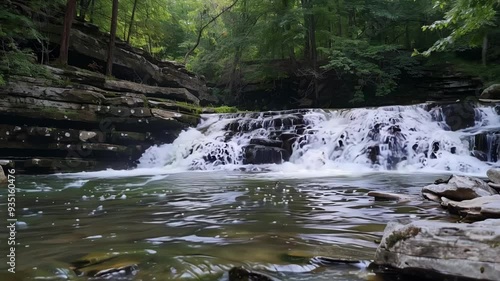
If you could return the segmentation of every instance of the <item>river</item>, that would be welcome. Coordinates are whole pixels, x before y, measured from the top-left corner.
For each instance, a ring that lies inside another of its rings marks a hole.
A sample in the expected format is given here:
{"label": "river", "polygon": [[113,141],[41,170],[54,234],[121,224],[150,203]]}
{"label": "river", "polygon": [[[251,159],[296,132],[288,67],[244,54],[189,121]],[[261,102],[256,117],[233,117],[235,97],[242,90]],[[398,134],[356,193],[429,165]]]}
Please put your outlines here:
{"label": "river", "polygon": [[[153,147],[143,154],[137,169],[126,171],[112,170],[43,176],[17,176],[17,279],[10,275],[0,275],[1,280],[225,280],[231,267],[241,266],[281,280],[377,280],[367,267],[374,254],[387,222],[398,218],[454,220],[436,204],[419,198],[406,202],[375,201],[366,194],[370,191],[386,191],[419,196],[422,186],[453,173],[485,176],[485,170],[497,164],[499,117],[494,106],[475,106],[471,122],[461,118],[460,112],[452,112],[458,121],[450,123],[439,106],[429,110],[425,104],[416,106],[342,110],[310,110],[219,115],[206,115],[198,127],[185,130],[173,143]],[[360,262],[349,264],[324,265],[318,257],[355,260]],[[7,243],[1,240],[0,250],[7,253]],[[1,263],[0,272],[6,272],[6,263]],[[1,198],[5,198],[7,192],[4,188],[0,193]],[[5,218],[5,202],[0,213]]]}
{"label": "river", "polygon": [[[123,275],[124,280],[225,280],[226,273],[232,266],[244,266],[283,280],[369,280],[371,274],[365,267],[372,258],[386,223],[391,220],[404,217],[438,219],[448,216],[435,204],[423,201],[403,203],[376,201],[366,195],[369,190],[382,190],[418,195],[421,187],[437,179],[438,175],[414,174],[374,173],[361,176],[344,176],[298,179],[267,179],[258,173],[226,172],[218,171],[177,173],[157,176],[113,177],[105,178],[68,176],[23,176],[18,184],[18,205],[23,206],[18,219],[22,222],[18,228],[17,265],[19,280],[88,280],[87,276],[77,278],[69,264],[88,255],[97,256],[118,255],[111,264],[138,264],[134,275]],[[367,262],[348,266],[321,266],[308,260],[316,256],[356,259]],[[6,244],[2,243],[2,253]],[[296,260],[292,257],[305,257]]]}

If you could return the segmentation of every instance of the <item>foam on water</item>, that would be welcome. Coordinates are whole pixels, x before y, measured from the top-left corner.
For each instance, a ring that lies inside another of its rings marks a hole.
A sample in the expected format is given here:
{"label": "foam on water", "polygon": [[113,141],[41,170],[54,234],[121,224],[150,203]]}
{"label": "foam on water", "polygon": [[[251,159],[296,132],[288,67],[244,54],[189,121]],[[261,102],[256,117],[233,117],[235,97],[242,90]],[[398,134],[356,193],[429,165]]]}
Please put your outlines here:
{"label": "foam on water", "polygon": [[[94,173],[80,173],[79,176],[90,177],[114,177],[129,176],[166,174],[188,171],[240,170],[265,172],[270,177],[307,177],[345,175],[357,175],[378,172],[412,173],[416,172],[431,173],[458,173],[484,176],[486,170],[493,165],[490,150],[487,154],[489,162],[483,162],[470,155],[475,146],[475,135],[500,130],[500,118],[492,106],[476,106],[475,111],[475,126],[458,131],[451,131],[447,124],[441,107],[437,106],[429,110],[423,105],[352,109],[346,110],[310,110],[216,115],[204,115],[203,120],[197,128],[191,128],[183,132],[173,143],[154,147],[147,150],[141,158],[137,169],[128,172],[111,170]],[[276,134],[297,133],[298,137],[292,146],[290,160],[280,164],[252,165],[244,165],[245,147],[249,145],[251,139],[276,139]],[[489,145],[491,150],[497,135],[490,133]]]}

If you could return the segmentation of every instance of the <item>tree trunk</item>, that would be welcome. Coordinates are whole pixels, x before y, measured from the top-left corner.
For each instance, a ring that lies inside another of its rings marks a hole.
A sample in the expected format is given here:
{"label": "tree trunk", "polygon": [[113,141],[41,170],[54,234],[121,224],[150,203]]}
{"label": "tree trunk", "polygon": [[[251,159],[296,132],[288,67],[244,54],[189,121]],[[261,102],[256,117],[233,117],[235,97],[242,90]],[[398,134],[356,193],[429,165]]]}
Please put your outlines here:
{"label": "tree trunk", "polygon": [[95,0],[91,0],[90,9],[90,23],[93,23],[94,21],[94,12],[95,4]]}
{"label": "tree trunk", "polygon": [[[288,51],[288,55],[290,60],[295,64],[296,62],[295,56],[295,52],[293,42],[290,42],[290,40],[286,40],[289,42],[287,47]],[[290,6],[289,0],[282,0],[282,2],[284,13],[285,14],[289,12]],[[288,20],[284,26],[284,30],[288,33],[291,29],[291,24]]]}
{"label": "tree trunk", "polygon": [[242,52],[241,47],[237,46],[236,49],[233,61],[231,72],[230,82],[229,87],[231,95],[232,94],[237,93],[236,88],[240,83],[240,77],[239,72],[238,70]]}
{"label": "tree trunk", "polygon": [[405,39],[407,47],[408,50],[412,50],[412,46],[411,42],[409,29],[409,25],[408,20],[405,25]]}
{"label": "tree trunk", "polygon": [[118,0],[113,0],[112,16],[111,23],[110,37],[109,44],[107,62],[106,73],[107,77],[112,75],[112,71],[114,56],[115,43],[117,26],[118,8]]}
{"label": "tree trunk", "polygon": [[301,0],[302,7],[304,11],[303,10],[304,16],[304,25],[306,28],[305,32],[304,51],[304,57],[306,58],[310,58],[310,48],[311,48],[310,44],[310,40],[309,36],[310,36],[309,30],[310,22],[310,18],[308,15],[309,11],[309,4],[310,0]]}
{"label": "tree trunk", "polygon": [[68,63],[69,47],[69,43],[72,23],[75,15],[77,2],[76,0],[68,0],[67,2],[63,28],[60,44],[60,48],[59,63],[63,65],[67,65]]}
{"label": "tree trunk", "polygon": [[482,51],[482,62],[483,66],[486,66],[487,64],[487,59],[488,41],[488,37],[487,33],[486,33],[483,38]]}
{"label": "tree trunk", "polygon": [[132,34],[132,29],[134,21],[135,14],[137,6],[138,0],[135,0],[134,3],[131,18],[130,22],[129,27],[128,33],[126,41],[128,43],[130,42],[131,32]]}
{"label": "tree trunk", "polygon": [[339,16],[338,21],[338,36],[341,37],[342,37],[342,18],[340,0],[337,0],[337,8],[338,18]]}
{"label": "tree trunk", "polygon": [[150,35],[148,35],[148,43],[149,53],[152,54],[150,55],[154,57],[153,48],[152,40]]}
{"label": "tree trunk", "polygon": [[312,11],[313,5],[312,0],[301,0],[304,11],[304,20],[306,28],[305,56],[311,69],[311,77],[314,87],[315,97],[314,105],[318,106],[319,97],[318,80],[317,51],[315,31],[316,20],[314,15]]}
{"label": "tree trunk", "polygon": [[85,17],[91,1],[94,1],[92,0],[80,0],[80,9],[79,16],[78,18],[83,21],[85,20]]}

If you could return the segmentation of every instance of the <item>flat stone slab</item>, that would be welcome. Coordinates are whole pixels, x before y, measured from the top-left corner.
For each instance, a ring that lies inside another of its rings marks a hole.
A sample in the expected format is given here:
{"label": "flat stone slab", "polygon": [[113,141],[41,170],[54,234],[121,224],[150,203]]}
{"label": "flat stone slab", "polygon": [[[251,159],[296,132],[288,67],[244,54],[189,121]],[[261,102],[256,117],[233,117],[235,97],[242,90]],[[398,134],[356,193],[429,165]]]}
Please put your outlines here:
{"label": "flat stone slab", "polygon": [[500,200],[493,202],[489,202],[485,204],[481,207],[480,213],[486,216],[500,218]]}
{"label": "flat stone slab", "polygon": [[500,219],[489,219],[484,221],[467,224],[462,224],[432,221],[408,221],[392,222],[387,225],[381,242],[376,252],[374,263],[380,266],[386,266],[394,269],[402,274],[424,273],[431,276],[442,276],[438,280],[442,280],[443,275],[474,280],[488,280],[495,281],[500,280]]}
{"label": "flat stone slab", "polygon": [[445,197],[452,200],[457,201],[468,200],[483,196],[487,196],[499,193],[490,187],[487,183],[479,179],[470,177],[453,175],[448,182],[437,184],[433,184],[426,186],[422,189],[422,193],[424,197],[429,198],[434,197],[427,194],[435,195],[441,197]]}
{"label": "flat stone slab", "polygon": [[488,218],[500,218],[500,195],[491,195],[493,196],[488,196],[476,198],[471,200],[457,201],[450,200],[443,198],[442,206],[449,210],[450,213],[457,214],[461,216],[472,218],[478,220]]}
{"label": "flat stone slab", "polygon": [[409,195],[405,195],[401,194],[387,192],[377,191],[369,191],[367,195],[375,198],[376,201],[391,201],[406,202],[414,200],[416,198]]}

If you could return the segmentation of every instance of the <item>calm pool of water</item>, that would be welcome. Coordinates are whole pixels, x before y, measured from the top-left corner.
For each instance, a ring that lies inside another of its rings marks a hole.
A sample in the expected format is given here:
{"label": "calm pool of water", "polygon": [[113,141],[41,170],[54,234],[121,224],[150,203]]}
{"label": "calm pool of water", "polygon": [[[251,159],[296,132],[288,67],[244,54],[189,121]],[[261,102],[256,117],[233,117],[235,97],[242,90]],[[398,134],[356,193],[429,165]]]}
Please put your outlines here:
{"label": "calm pool of water", "polygon": [[[370,261],[387,222],[402,217],[445,219],[447,215],[436,204],[419,200],[405,203],[375,201],[366,195],[371,190],[381,190],[418,195],[422,186],[440,177],[433,175],[372,174],[361,177],[329,177],[310,179],[267,180],[249,173],[227,172],[190,172],[158,176],[127,177],[102,179],[53,176],[18,176],[17,204],[18,220],[22,221],[18,228],[17,239],[17,279],[5,274],[7,267],[4,261],[0,265],[0,280],[101,280],[75,274],[71,268],[77,260],[93,260],[96,265],[81,269],[82,273],[89,274],[107,267],[111,264],[115,267],[123,266],[123,271],[107,277],[113,280],[227,280],[227,271],[235,265],[261,272],[280,280],[374,280],[365,263],[339,266],[322,266],[309,262],[309,257],[322,256]],[[6,210],[6,189],[0,191],[0,214],[5,222]],[[7,251],[6,235],[3,230],[0,248],[3,254]],[[126,268],[129,264],[137,264],[131,275]]]}

